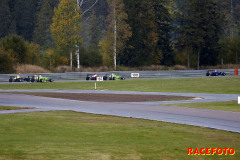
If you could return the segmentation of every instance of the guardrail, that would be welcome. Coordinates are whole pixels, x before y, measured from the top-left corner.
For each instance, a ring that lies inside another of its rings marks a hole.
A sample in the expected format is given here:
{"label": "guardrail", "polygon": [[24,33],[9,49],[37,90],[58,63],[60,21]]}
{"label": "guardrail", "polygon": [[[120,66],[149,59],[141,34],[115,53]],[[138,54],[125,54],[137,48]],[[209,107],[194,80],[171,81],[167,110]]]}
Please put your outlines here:
{"label": "guardrail", "polygon": [[[87,74],[93,74],[95,73],[100,75],[104,75],[114,73],[118,75],[120,75],[126,78],[131,78],[131,73],[139,73],[139,78],[186,78],[202,77],[206,77],[206,74],[207,70],[178,70],[174,71],[123,71],[103,72],[80,72],[60,73],[48,73],[28,74],[20,74],[21,77],[25,77],[30,76],[30,77],[34,75],[42,75],[42,76],[51,78],[55,80],[68,80],[81,79],[85,79]],[[10,76],[15,76],[19,74],[0,74],[0,81],[4,82],[8,81]],[[234,69],[222,69],[217,71],[225,72],[227,75],[228,76],[234,76]]]}

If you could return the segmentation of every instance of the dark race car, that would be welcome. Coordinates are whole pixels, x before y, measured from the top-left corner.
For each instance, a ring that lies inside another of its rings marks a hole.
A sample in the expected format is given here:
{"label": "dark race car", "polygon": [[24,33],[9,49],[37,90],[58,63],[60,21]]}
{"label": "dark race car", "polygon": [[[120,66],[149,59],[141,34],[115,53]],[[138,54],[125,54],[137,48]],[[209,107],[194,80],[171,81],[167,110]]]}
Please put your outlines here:
{"label": "dark race car", "polygon": [[109,75],[107,74],[103,76],[103,80],[109,80]]}
{"label": "dark race car", "polygon": [[206,74],[206,76],[225,76],[226,74],[227,73],[221,72],[216,71],[218,70],[208,70]]}
{"label": "dark race car", "polygon": [[16,76],[10,76],[9,81],[10,82],[24,82],[24,78],[20,78],[20,76],[18,75]]}
{"label": "dark race car", "polygon": [[31,82],[31,79],[29,75],[28,77],[24,78],[24,81],[29,82]]}

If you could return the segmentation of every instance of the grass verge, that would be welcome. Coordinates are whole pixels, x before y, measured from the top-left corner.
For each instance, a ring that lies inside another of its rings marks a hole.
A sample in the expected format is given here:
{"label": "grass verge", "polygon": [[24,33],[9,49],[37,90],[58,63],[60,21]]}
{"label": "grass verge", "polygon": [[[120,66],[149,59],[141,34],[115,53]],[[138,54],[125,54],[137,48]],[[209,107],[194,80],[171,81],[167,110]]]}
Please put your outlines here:
{"label": "grass verge", "polygon": [[[155,92],[169,92],[202,93],[206,93],[229,94],[240,94],[240,84],[239,86],[240,77],[209,77],[205,78],[196,78],[174,79],[143,79],[135,80],[115,81],[97,82],[97,90],[109,90],[128,91],[132,91]],[[95,83],[92,81],[84,82],[69,82],[47,83],[39,83],[5,84],[0,84],[0,89],[61,89],[59,90],[66,89],[71,89],[76,90],[74,89],[87,90],[95,90]]]}
{"label": "grass verge", "polygon": [[3,110],[12,110],[25,109],[30,109],[32,108],[24,107],[20,107],[6,106],[0,106],[0,111]]}
{"label": "grass verge", "polygon": [[217,102],[201,103],[192,103],[176,104],[169,104],[165,106],[173,106],[189,108],[205,109],[216,110],[228,111],[235,112],[240,112],[240,103],[239,105],[237,101],[230,101],[226,102]]}
{"label": "grass verge", "polygon": [[[88,114],[64,111],[58,111],[56,112],[39,112],[15,114],[4,115],[0,115],[0,160],[6,159],[11,160],[21,159],[28,160],[32,159],[39,160],[61,160],[65,159],[78,160],[90,160],[94,159],[103,160],[111,159],[132,160],[145,159],[158,160],[177,159],[181,160],[190,159],[240,159],[240,133],[235,133],[185,125],[176,124],[147,120]],[[213,148],[234,148],[236,152],[235,156],[224,155],[220,156],[215,154],[214,156],[187,156],[187,148],[197,148]]]}

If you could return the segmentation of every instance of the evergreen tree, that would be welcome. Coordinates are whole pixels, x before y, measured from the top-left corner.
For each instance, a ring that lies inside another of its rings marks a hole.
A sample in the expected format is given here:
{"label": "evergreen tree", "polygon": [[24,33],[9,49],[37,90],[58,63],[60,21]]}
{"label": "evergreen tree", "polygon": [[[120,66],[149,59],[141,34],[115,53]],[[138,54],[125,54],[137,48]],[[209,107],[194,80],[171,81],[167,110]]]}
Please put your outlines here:
{"label": "evergreen tree", "polygon": [[130,26],[132,30],[132,35],[128,42],[127,41],[128,47],[125,52],[124,56],[120,57],[123,64],[130,66],[135,66],[146,65],[149,55],[150,51],[148,49],[147,45],[151,42],[148,38],[152,35],[150,33],[153,29],[151,25],[149,25],[153,23],[149,22],[153,19],[153,15],[152,14],[148,15],[151,10],[151,5],[148,4],[149,1],[143,1],[125,0],[124,2],[126,6],[126,11],[129,17],[127,22]]}
{"label": "evergreen tree", "polygon": [[14,19],[10,9],[9,7],[8,0],[1,0],[0,3],[0,25],[1,23],[0,30],[0,38],[2,38],[6,36],[11,33],[14,33],[14,27],[13,29],[14,24],[13,19]]}
{"label": "evergreen tree", "polygon": [[98,45],[100,38],[101,35],[99,34],[101,34],[98,21],[96,15],[92,15],[94,16],[91,16],[89,24],[90,28],[89,26],[90,33],[89,31],[89,48],[96,49],[98,49]]}
{"label": "evergreen tree", "polygon": [[53,0],[44,0],[38,5],[40,5],[40,9],[37,14],[37,18],[36,25],[34,31],[34,41],[44,48],[48,48],[53,46],[53,39],[52,39],[50,26],[52,22],[52,18],[54,13],[53,12],[53,6],[51,5],[52,1]]}
{"label": "evergreen tree", "polygon": [[172,6],[169,6],[175,4],[173,3],[171,4],[172,1],[154,0],[153,1],[154,17],[156,25],[156,29],[155,31],[157,44],[155,46],[155,51],[152,52],[155,53],[155,57],[157,58],[154,58],[153,64],[169,65],[173,65],[174,63],[173,59],[174,59],[173,51],[171,43],[171,34],[173,27],[172,29],[171,22],[173,21],[170,8],[167,8]]}
{"label": "evergreen tree", "polygon": [[200,1],[196,0],[189,0],[189,7],[185,8],[188,10],[184,12],[186,13],[181,21],[182,23],[182,27],[180,32],[180,36],[179,40],[182,45],[189,48],[193,48],[193,49],[197,54],[198,70],[200,65],[215,65],[217,62],[217,57],[218,51],[217,51],[220,29],[219,15],[216,4],[213,0],[204,0]]}
{"label": "evergreen tree", "polygon": [[20,36],[24,37],[25,40],[32,41],[33,39],[33,33],[35,25],[35,15],[37,7],[37,1],[35,0],[15,0],[14,11],[14,15],[16,23],[16,34],[20,35]]}
{"label": "evergreen tree", "polygon": [[157,64],[172,65],[173,63],[173,51],[171,45],[170,36],[171,28],[170,24],[171,20],[171,16],[170,11],[167,7],[170,1],[151,0],[141,1],[137,1],[129,0],[131,1],[124,0],[127,7],[126,11],[129,17],[128,22],[132,30],[132,36],[128,42],[129,46],[126,51],[127,55],[121,58],[125,60],[125,64],[132,66],[149,65],[153,64]]}
{"label": "evergreen tree", "polygon": [[[106,0],[84,0],[80,0],[80,2],[84,1],[81,4],[81,9],[84,14],[82,17],[82,22],[81,20],[82,27],[81,36],[82,34],[84,46],[91,47],[89,46],[93,47],[93,42],[94,44],[94,48],[98,48],[98,46],[99,40],[103,38],[105,29],[106,29],[105,21],[108,14],[108,5]],[[95,36],[97,39],[94,40],[95,42],[92,41],[92,38]],[[84,11],[88,10],[87,11],[87,12]]]}

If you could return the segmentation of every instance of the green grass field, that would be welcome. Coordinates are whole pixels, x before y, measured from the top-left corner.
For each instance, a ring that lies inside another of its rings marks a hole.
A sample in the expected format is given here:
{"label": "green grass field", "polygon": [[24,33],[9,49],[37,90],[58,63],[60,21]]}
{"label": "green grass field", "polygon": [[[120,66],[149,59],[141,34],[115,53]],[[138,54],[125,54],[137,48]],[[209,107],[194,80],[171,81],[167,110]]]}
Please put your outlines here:
{"label": "green grass field", "polygon": [[[174,79],[141,79],[137,80],[113,81],[97,82],[97,90],[110,90],[129,91],[133,91],[156,92],[178,92],[201,93],[236,94],[240,94],[240,77],[209,77],[205,78],[196,78]],[[92,81],[84,82],[69,82],[47,83],[40,83],[6,84],[0,84],[0,89],[72,89],[95,90],[95,83]]]}
{"label": "green grass field", "polygon": [[[27,113],[4,115],[0,115],[0,160],[61,160],[110,160],[114,159],[125,160],[138,160],[142,159],[157,160],[164,160],[206,159],[240,159],[240,134],[229,132],[205,128],[176,124],[147,120],[88,114],[72,112],[59,111],[57,112],[39,112]],[[233,156],[226,155],[221,156],[217,155],[211,156],[187,156],[187,148],[197,148],[203,148],[211,147],[222,148],[234,148],[237,153]]]}

